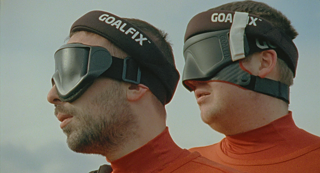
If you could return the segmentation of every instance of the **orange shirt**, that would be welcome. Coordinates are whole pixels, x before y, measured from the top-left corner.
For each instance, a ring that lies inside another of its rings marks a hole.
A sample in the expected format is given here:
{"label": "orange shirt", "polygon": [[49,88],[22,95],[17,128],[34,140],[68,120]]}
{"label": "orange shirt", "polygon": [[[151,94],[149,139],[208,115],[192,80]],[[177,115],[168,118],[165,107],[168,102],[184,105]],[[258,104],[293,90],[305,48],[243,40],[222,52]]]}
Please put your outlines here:
{"label": "orange shirt", "polygon": [[121,158],[111,162],[111,166],[113,170],[113,173],[165,173],[186,173],[190,172],[195,173],[216,173],[239,172],[232,169],[209,160],[201,156],[196,152],[191,153],[188,150],[182,149],[175,144],[170,135],[167,127],[166,130],[145,145],[138,149]]}
{"label": "orange shirt", "polygon": [[290,173],[309,173],[320,172],[320,137],[311,134],[297,127],[293,120],[291,111],[289,114],[267,125],[257,129],[237,135],[227,136],[220,142],[209,146],[193,148],[189,151],[198,151],[202,155],[214,161],[236,169],[242,171],[250,173],[269,173],[273,172]]}

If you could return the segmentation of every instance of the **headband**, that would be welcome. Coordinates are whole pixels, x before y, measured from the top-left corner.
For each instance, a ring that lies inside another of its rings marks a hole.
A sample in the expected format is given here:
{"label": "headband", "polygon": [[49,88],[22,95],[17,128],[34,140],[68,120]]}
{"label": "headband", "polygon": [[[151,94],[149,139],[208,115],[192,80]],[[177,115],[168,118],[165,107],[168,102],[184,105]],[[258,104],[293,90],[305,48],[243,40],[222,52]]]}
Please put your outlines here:
{"label": "headband", "polygon": [[[281,49],[286,56],[282,57],[278,57],[283,59],[295,75],[296,71],[298,56],[298,52],[296,47],[292,40],[283,32],[277,28],[273,26],[270,22],[262,18],[249,14],[247,18],[247,23],[244,34],[249,37],[253,37],[262,38],[267,40]],[[189,23],[185,34],[184,41],[186,41],[194,36],[199,34],[213,31],[217,31],[226,29],[230,29],[233,23],[235,12],[231,11],[221,11],[209,10],[198,14],[191,19]]]}
{"label": "headband", "polygon": [[[101,11],[91,11],[75,21],[71,28],[70,33],[78,31],[88,31],[99,35],[107,39],[127,53],[137,62],[142,71],[148,71],[141,74],[141,81],[143,81],[160,101],[165,104],[171,101],[179,79],[179,74],[174,64],[175,63],[170,63],[170,58],[165,56],[153,41],[143,32],[135,26],[131,24],[127,21],[117,16],[107,12]],[[161,92],[162,90],[166,93]]]}

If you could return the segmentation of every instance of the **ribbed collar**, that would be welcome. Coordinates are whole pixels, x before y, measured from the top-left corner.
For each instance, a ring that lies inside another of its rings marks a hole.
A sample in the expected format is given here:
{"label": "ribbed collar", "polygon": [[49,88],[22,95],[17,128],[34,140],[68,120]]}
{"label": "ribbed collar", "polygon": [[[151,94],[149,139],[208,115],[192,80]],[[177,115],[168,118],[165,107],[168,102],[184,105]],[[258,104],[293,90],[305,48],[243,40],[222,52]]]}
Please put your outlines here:
{"label": "ribbed collar", "polygon": [[288,114],[276,120],[265,126],[243,133],[235,135],[230,136],[226,136],[221,142],[221,149],[224,154],[232,158],[239,159],[245,159],[249,160],[254,159],[265,159],[272,158],[284,155],[289,153],[295,150],[300,149],[309,145],[314,138],[311,134],[306,136],[306,132],[298,128],[295,124],[292,117],[292,113],[290,111]]}
{"label": "ribbed collar", "polygon": [[140,148],[136,150],[121,158],[110,163],[113,169],[113,173],[128,172],[136,173],[149,172],[147,173],[157,172],[165,167],[169,163],[180,157],[185,157],[189,152],[178,147],[174,142],[171,137],[169,132],[167,127],[163,132],[156,137]]}

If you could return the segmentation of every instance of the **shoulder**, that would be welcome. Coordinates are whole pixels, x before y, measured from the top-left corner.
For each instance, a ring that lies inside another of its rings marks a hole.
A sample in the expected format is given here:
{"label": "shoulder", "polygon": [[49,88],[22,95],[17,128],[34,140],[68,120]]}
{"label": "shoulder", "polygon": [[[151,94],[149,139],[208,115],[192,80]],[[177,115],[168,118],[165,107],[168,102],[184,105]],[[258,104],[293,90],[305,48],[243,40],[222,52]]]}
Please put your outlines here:
{"label": "shoulder", "polygon": [[307,161],[308,163],[308,159],[305,158],[307,158],[314,159],[312,160],[317,160],[318,163],[320,163],[320,141],[318,140],[319,141],[314,141],[314,144],[304,148],[298,150],[288,155],[288,158],[304,158],[303,160]]}

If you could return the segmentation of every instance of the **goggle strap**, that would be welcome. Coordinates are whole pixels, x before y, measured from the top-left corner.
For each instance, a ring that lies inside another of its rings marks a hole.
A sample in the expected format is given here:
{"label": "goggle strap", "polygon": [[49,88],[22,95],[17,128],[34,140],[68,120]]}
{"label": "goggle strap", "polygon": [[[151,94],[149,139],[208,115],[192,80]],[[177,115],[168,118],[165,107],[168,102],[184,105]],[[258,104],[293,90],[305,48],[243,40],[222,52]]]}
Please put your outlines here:
{"label": "goggle strap", "polygon": [[229,42],[230,46],[231,58],[233,62],[241,59],[245,58],[244,41],[245,29],[247,25],[248,21],[248,16],[249,14],[245,12],[235,12],[234,16],[234,20],[232,24],[230,29]]}
{"label": "goggle strap", "polygon": [[242,87],[264,94],[274,97],[275,97],[284,101],[287,103],[289,103],[289,86],[283,83],[266,78],[261,78],[257,76],[250,75],[251,78],[250,81],[249,85],[243,86]]}
{"label": "goggle strap", "polygon": [[149,72],[147,69],[139,67],[138,63],[133,59],[130,57],[125,58],[127,59],[122,59],[114,57],[112,57],[112,61],[113,61],[109,69],[100,76],[107,77],[120,81],[122,81],[137,84],[141,83],[142,84],[146,85],[155,96],[159,99],[162,104],[166,104],[167,97],[166,92],[166,91],[161,81],[157,79],[157,78],[154,74]]}
{"label": "goggle strap", "polygon": [[134,59],[128,57],[124,59],[123,65],[122,80],[126,82],[137,84],[139,84],[141,79],[141,71],[139,66]]}
{"label": "goggle strap", "polygon": [[288,103],[289,103],[289,86],[285,84],[278,81],[273,80],[266,78],[261,78],[258,76],[254,76],[240,68],[239,63],[232,63],[234,64],[230,65],[222,70],[213,78],[210,80],[219,80],[229,82],[240,86],[246,89],[247,89],[260,93],[274,97],[282,100]]}
{"label": "goggle strap", "polygon": [[123,81],[136,84],[139,84],[141,79],[141,71],[137,62],[131,58],[129,57],[122,59],[116,57],[112,57],[112,63],[109,69],[100,76],[102,76],[111,78],[116,80]]}

